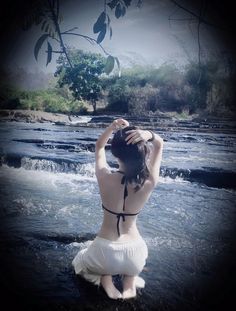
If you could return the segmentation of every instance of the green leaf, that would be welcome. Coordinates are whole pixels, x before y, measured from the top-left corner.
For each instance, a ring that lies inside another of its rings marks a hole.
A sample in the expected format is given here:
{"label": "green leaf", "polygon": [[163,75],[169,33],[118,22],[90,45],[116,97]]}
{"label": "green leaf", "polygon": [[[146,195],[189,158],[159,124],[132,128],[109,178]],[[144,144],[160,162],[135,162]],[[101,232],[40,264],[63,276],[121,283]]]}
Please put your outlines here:
{"label": "green leaf", "polygon": [[105,68],[104,70],[107,75],[109,75],[112,71],[114,67],[115,62],[115,58],[113,56],[109,55],[106,62]]}
{"label": "green leaf", "polygon": [[43,34],[38,40],[35,45],[34,50],[34,55],[36,60],[37,60],[39,51],[41,48],[44,42],[48,37],[48,34]]}
{"label": "green leaf", "polygon": [[119,60],[116,56],[115,59],[115,60],[117,64],[119,72],[118,73],[119,78],[121,75],[121,69]]}
{"label": "green leaf", "polygon": [[112,37],[112,28],[110,26],[110,40]]}
{"label": "green leaf", "polygon": [[110,18],[108,14],[107,15],[107,22],[108,28],[110,25]]}
{"label": "green leaf", "polygon": [[124,16],[126,12],[126,9],[124,5],[121,11],[121,15]]}
{"label": "green leaf", "polygon": [[115,10],[115,15],[117,19],[121,17],[122,13],[122,8],[120,3],[118,3]]}
{"label": "green leaf", "polygon": [[101,30],[97,38],[97,43],[100,44],[103,40],[105,38],[106,32],[106,26],[105,24],[102,30]]}
{"label": "green leaf", "polygon": [[52,58],[52,47],[50,43],[48,41],[47,44],[48,42],[47,56],[47,61],[46,66],[51,62]]}
{"label": "green leaf", "polygon": [[119,69],[120,69],[120,63],[118,57],[114,57],[115,60]]}
{"label": "green leaf", "polygon": [[94,33],[98,33],[98,32],[102,31],[103,28],[105,24],[106,16],[105,12],[103,11],[98,18],[96,22],[93,26],[93,31]]}
{"label": "green leaf", "polygon": [[110,2],[106,4],[112,9],[114,9],[114,8],[117,4],[119,0],[113,0]]}

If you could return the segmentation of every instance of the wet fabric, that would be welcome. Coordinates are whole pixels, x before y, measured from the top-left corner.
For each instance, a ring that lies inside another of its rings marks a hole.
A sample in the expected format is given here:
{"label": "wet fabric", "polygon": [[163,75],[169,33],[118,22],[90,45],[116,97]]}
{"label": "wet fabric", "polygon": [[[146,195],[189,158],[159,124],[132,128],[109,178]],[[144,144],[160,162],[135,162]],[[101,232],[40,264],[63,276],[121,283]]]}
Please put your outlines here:
{"label": "wet fabric", "polygon": [[[98,285],[100,284],[100,279],[102,275],[118,275],[116,274],[124,275],[137,276],[142,271],[148,256],[148,251],[146,243],[141,237],[137,239],[125,242],[115,241],[111,241],[100,237],[96,237],[87,248],[80,250],[73,260],[72,264],[75,270],[75,273],[84,277],[85,279]],[[144,280],[137,278],[137,286],[144,287]]]}

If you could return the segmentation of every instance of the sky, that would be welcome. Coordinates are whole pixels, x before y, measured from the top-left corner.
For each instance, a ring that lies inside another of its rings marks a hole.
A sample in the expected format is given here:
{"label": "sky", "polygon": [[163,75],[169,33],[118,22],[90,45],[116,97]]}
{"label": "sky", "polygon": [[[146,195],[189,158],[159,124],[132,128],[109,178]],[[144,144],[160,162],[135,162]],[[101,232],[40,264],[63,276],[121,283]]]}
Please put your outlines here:
{"label": "sky", "polygon": [[[170,0],[144,0],[140,9],[136,6],[137,1],[133,0],[124,17],[116,19],[113,12],[108,8],[107,12],[111,18],[111,22],[113,33],[111,40],[107,36],[102,43],[103,47],[111,54],[118,57],[123,66],[128,66],[135,63],[140,64],[151,64],[157,66],[165,62],[172,62],[180,65],[184,64],[190,60],[197,59],[198,49],[196,30],[196,23],[189,23],[181,21],[169,21],[169,18],[181,18],[190,17],[187,13],[177,8]],[[17,30],[15,38],[7,50],[7,59],[5,62],[5,67],[12,68],[20,67],[30,72],[42,71],[47,72],[54,72],[56,67],[56,57],[54,56],[52,61],[46,68],[46,43],[43,47],[39,54],[38,62],[35,59],[33,53],[35,43],[42,33],[40,27],[34,26],[29,30],[25,31]],[[95,38],[97,35],[93,33],[93,26],[104,7],[104,0],[69,0],[65,1],[61,1],[61,13],[63,17],[63,21],[61,24],[61,29],[66,30],[76,26],[78,32]],[[205,25],[201,25],[201,44],[204,51],[215,51],[222,48],[220,43],[214,31]],[[66,44],[81,49],[103,54],[101,49],[96,45],[92,45],[82,38],[72,36],[65,40]],[[56,49],[56,45],[52,46]]]}

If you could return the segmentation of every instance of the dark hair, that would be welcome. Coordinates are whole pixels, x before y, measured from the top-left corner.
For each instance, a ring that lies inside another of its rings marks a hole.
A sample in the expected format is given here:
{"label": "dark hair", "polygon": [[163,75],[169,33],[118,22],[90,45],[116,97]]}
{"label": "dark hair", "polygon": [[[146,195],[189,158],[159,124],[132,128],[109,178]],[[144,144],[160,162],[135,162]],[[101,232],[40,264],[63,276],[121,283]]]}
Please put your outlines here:
{"label": "dark hair", "polygon": [[123,162],[125,169],[125,174],[126,178],[129,183],[136,183],[135,191],[138,191],[143,185],[145,181],[149,176],[149,171],[146,164],[146,157],[149,151],[146,142],[142,141],[135,144],[131,144],[127,145],[125,139],[129,134],[125,132],[130,130],[139,129],[134,126],[128,126],[123,129],[119,130],[115,133],[113,138],[111,142],[111,151],[114,156]]}

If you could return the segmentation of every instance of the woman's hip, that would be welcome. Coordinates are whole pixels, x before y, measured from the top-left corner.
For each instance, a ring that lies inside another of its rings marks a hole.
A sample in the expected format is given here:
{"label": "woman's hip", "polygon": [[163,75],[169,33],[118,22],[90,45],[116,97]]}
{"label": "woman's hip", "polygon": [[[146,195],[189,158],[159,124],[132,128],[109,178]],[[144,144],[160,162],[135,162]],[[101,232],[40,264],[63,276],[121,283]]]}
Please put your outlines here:
{"label": "woman's hip", "polygon": [[148,255],[148,250],[145,241],[141,238],[136,239],[123,242],[119,241],[111,241],[97,236],[90,246],[86,255],[88,262],[92,262],[94,257],[96,256],[96,261],[99,261],[99,266],[104,268],[104,271],[107,271],[107,274],[124,274],[135,275],[139,274],[142,270],[146,262]]}

